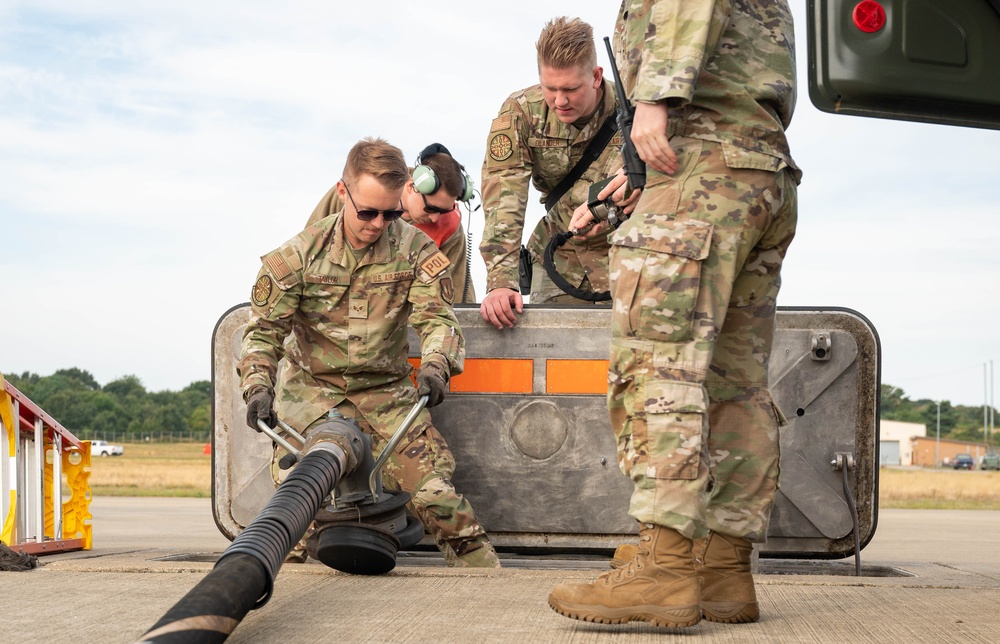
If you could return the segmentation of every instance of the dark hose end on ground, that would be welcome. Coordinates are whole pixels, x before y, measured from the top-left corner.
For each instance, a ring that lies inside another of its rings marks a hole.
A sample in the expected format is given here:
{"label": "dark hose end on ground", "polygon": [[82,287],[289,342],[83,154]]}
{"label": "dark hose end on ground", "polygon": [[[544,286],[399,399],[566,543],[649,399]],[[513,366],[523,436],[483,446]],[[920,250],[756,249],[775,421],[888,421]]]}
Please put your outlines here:
{"label": "dark hose end on ground", "polygon": [[139,641],[159,644],[174,643],[214,643],[224,641],[250,610],[263,606],[271,597],[274,579],[285,557],[306,531],[322,503],[341,476],[341,463],[347,458],[325,449],[307,453],[279,487],[262,511],[233,542],[206,577],[166,613]]}
{"label": "dark hose end on ground", "polygon": [[236,539],[219,560],[217,567],[229,557],[238,554],[250,555],[262,564],[267,574],[266,586],[262,591],[253,609],[259,608],[269,601],[273,588],[273,581],[285,557],[306,531],[310,523],[324,500],[340,477],[340,464],[333,453],[323,450],[315,450],[305,455],[280,486],[274,495],[257,517]]}
{"label": "dark hose end on ground", "polygon": [[225,641],[249,611],[255,606],[265,589],[270,589],[271,583],[265,568],[256,558],[245,554],[237,554],[220,561],[213,570],[159,620],[138,642],[145,644],[212,644]]}

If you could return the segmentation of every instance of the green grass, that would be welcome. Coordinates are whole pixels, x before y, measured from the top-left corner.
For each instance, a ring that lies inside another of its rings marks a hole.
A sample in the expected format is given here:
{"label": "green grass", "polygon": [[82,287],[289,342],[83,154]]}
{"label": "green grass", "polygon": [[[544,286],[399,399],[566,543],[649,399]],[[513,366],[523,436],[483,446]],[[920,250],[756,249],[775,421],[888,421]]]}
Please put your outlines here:
{"label": "green grass", "polygon": [[211,456],[204,453],[204,444],[186,443],[136,443],[124,445],[124,455],[116,457],[93,457],[91,463],[90,487],[95,496],[193,497],[198,498],[210,497],[212,480]]}
{"label": "green grass", "polygon": [[[212,482],[211,457],[204,453],[205,444],[200,443],[126,443],[123,457],[92,458],[90,485],[94,496],[180,497],[210,498]],[[879,475],[879,507],[886,509],[960,509],[1000,510],[1000,472],[881,468]]]}
{"label": "green grass", "polygon": [[142,487],[115,485],[101,485],[99,486],[91,486],[92,495],[96,497],[175,497],[202,498],[211,498],[210,484],[207,489],[201,488],[158,486],[152,487]]}
{"label": "green grass", "polygon": [[879,504],[881,508],[916,509],[961,509],[1000,510],[1000,471],[933,470],[882,468],[879,474]]}
{"label": "green grass", "polygon": [[933,499],[918,499],[905,501],[895,500],[883,502],[880,500],[880,509],[930,509],[934,510],[938,509],[957,510],[1000,510],[1000,501],[979,502],[969,501]]}

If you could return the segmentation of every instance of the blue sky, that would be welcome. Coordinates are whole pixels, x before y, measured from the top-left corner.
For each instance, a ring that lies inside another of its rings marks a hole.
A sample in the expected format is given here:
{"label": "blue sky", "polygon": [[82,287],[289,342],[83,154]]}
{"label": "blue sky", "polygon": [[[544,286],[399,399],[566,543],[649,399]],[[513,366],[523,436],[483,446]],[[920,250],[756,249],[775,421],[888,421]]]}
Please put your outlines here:
{"label": "blue sky", "polygon": [[[597,37],[611,34],[617,2],[512,1],[493,14],[477,3],[442,1],[427,5],[388,1],[363,7],[338,3],[172,2],[79,2],[36,0],[30,3],[0,1],[0,259],[7,305],[1,320],[0,372],[48,374],[65,366],[89,369],[102,384],[133,373],[151,390],[177,389],[210,376],[210,343],[214,324],[229,307],[246,301],[262,255],[296,233],[326,189],[338,178],[348,147],[363,136],[380,135],[402,148],[409,160],[433,140],[445,143],[478,183],[489,123],[507,94],[537,81],[533,44],[543,23],[556,15],[578,15],[594,25]],[[983,363],[1000,358],[1000,336],[992,330],[1000,317],[997,186],[1000,132],[826,115],[810,105],[805,87],[805,10],[796,8],[801,94],[788,138],[805,175],[800,191],[800,229],[786,261],[779,305],[852,307],[870,319],[882,339],[883,382],[900,386],[913,398],[947,399],[956,404],[981,405],[984,399]],[[485,277],[477,252],[473,272],[481,293]],[[481,210],[471,224],[477,244],[482,231]],[[529,217],[541,216],[541,206],[533,204]]]}

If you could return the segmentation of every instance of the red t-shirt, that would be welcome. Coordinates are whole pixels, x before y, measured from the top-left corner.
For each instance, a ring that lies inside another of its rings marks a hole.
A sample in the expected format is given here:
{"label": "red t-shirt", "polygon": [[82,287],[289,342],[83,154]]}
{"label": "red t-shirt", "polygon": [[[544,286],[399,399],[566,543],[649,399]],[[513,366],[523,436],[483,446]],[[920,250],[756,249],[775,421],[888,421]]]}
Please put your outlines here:
{"label": "red t-shirt", "polygon": [[442,215],[437,222],[417,223],[411,221],[415,226],[424,232],[435,242],[436,246],[440,248],[444,242],[450,238],[455,233],[459,227],[461,218],[456,208]]}

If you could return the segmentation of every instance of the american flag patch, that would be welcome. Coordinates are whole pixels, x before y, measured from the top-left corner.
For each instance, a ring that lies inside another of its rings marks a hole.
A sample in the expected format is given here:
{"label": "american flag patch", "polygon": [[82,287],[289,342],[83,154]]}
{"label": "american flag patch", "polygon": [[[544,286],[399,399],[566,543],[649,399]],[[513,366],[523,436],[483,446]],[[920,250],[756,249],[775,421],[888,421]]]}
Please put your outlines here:
{"label": "american flag patch", "polygon": [[291,272],[283,257],[278,252],[274,252],[264,257],[264,262],[268,267],[275,279],[280,280],[288,276]]}

